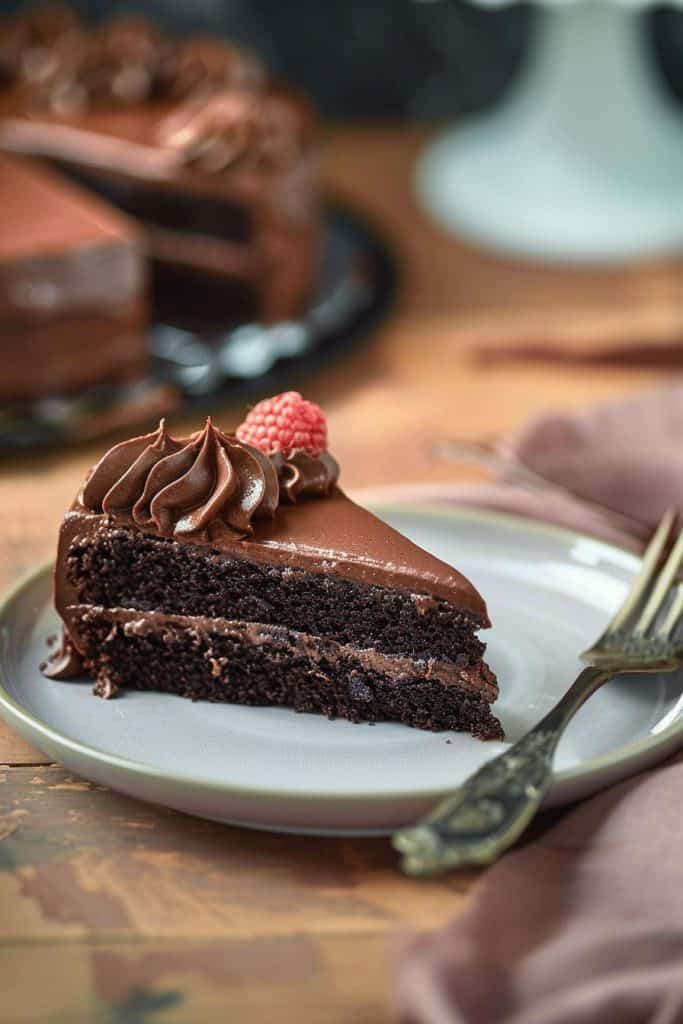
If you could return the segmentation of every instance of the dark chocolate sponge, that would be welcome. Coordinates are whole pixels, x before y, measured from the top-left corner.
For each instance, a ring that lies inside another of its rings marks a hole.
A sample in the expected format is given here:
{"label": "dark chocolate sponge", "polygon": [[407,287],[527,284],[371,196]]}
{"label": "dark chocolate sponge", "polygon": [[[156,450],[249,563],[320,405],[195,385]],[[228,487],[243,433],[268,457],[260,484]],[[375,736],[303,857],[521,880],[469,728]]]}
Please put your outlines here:
{"label": "dark chocolate sponge", "polygon": [[78,603],[195,616],[206,616],[284,626],[309,634],[334,637],[338,641],[411,657],[443,657],[459,665],[472,665],[481,659],[485,646],[473,632],[483,626],[481,619],[442,600],[429,599],[423,604],[411,594],[394,588],[360,584],[331,574],[313,573],[300,569],[227,558],[218,551],[192,546],[123,529],[102,530],[94,540],[73,543],[67,556],[67,575],[78,596]]}
{"label": "dark chocolate sponge", "polygon": [[[102,609],[84,610],[79,630],[86,647],[85,665],[96,680],[96,691],[111,697],[119,687],[167,692],[197,700],[255,705],[291,707],[297,711],[321,713],[332,719],[340,717],[356,722],[394,721],[433,731],[464,730],[481,739],[502,739],[503,731],[482,694],[466,685],[447,684],[425,677],[425,665],[418,663],[395,679],[369,665],[362,658],[340,648],[334,641],[316,640],[314,658],[310,657],[310,639],[303,643],[291,631],[277,627],[265,633],[256,644],[245,641],[239,630],[219,632],[178,616],[167,620],[155,630],[137,630],[135,613],[112,616]],[[495,687],[493,674],[482,662],[476,674],[488,687]]]}

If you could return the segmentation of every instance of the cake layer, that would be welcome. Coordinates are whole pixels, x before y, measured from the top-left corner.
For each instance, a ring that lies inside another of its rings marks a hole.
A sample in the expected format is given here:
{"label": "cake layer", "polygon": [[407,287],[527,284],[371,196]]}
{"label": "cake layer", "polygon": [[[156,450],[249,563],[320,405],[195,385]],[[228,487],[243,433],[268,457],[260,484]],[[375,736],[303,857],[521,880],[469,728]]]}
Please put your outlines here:
{"label": "cake layer", "polygon": [[[473,633],[483,625],[481,618],[444,600],[375,583],[366,583],[325,572],[323,563],[317,572],[291,564],[272,564],[254,561],[235,544],[231,552],[160,538],[129,529],[105,527],[84,535],[76,528],[70,541],[65,539],[59,557],[64,559],[70,593],[60,595],[59,604],[89,604],[195,616],[200,615],[277,625],[390,653],[414,657],[441,657],[458,666],[471,666],[479,662],[485,647]],[[299,506],[296,514],[303,516],[313,504]]]}
{"label": "cake layer", "polygon": [[[242,536],[225,527],[220,514],[212,521],[210,530],[183,534],[182,546],[204,548],[227,557],[339,576],[360,583],[392,587],[425,596],[417,603],[422,614],[429,609],[431,598],[443,600],[456,609],[469,612],[481,628],[489,625],[485,602],[469,580],[454,568],[418,546],[349,498],[336,486],[323,500],[301,500],[294,504],[281,501],[274,516],[256,517],[250,523],[250,532]],[[94,468],[106,481],[97,507],[87,508],[78,498],[66,516],[60,534],[59,563],[63,563],[71,545],[77,538],[86,545],[113,528],[124,528],[141,537],[150,536],[161,539],[154,525],[135,521],[127,511],[103,514],[100,506],[106,490],[130,464],[120,465],[114,449]],[[57,592],[57,604],[79,603],[61,576]],[[140,438],[141,452],[150,438]]]}
{"label": "cake layer", "polygon": [[148,316],[147,277],[140,234],[127,218],[48,168],[0,155],[0,189],[3,230],[0,234],[0,356],[4,370],[0,382],[0,401],[17,402],[74,392],[91,385],[128,380],[141,376],[147,361],[146,329]]}
{"label": "cake layer", "polygon": [[63,161],[52,161],[62,172],[79,184],[101,195],[121,210],[147,225],[153,225],[184,233],[210,236],[245,245],[252,240],[254,232],[252,214],[245,203],[211,195],[197,194],[166,184],[162,187],[153,182],[132,180],[111,170],[103,170],[79,166]]}
{"label": "cake layer", "polygon": [[502,739],[502,729],[488,706],[499,694],[495,679],[483,661],[467,669],[431,658],[417,659],[390,656],[281,627],[196,616],[171,616],[158,613],[82,606],[69,608],[65,617],[71,636],[78,636],[86,668],[96,681],[96,692],[111,697],[120,687],[168,692],[195,699],[253,705],[287,706],[301,712],[316,712],[357,722],[397,721],[423,729],[468,731],[482,739]]}
{"label": "cake layer", "polygon": [[[112,173],[95,171],[55,161],[59,169],[81,185],[95,192],[135,219],[143,226],[151,259],[151,280],[155,309],[160,320],[190,330],[223,332],[234,322],[268,319],[263,283],[272,268],[266,252],[253,243],[255,232],[253,212],[245,201],[232,201],[143,182],[134,182]],[[288,294],[272,312],[272,318],[284,317],[299,310],[307,295],[313,275],[314,250],[307,244],[299,248],[288,263],[287,274]]]}
{"label": "cake layer", "polygon": [[102,311],[110,316],[119,309],[125,310],[145,292],[146,278],[141,235],[126,217],[54,172],[30,161],[13,159],[0,154],[0,193],[3,205],[3,230],[0,234],[0,313],[5,320],[43,319],[76,310]]}
{"label": "cake layer", "polygon": [[[187,239],[164,238],[160,245],[168,255],[168,260],[159,258],[159,250],[155,249],[154,258],[150,265],[153,306],[160,321],[178,329],[202,334],[205,341],[209,337],[222,338],[228,330],[244,322],[263,322],[265,318],[263,289],[238,275],[227,276],[222,272],[216,276],[208,267],[202,269],[199,264],[189,265],[173,258],[175,253],[188,248]],[[155,243],[160,240],[161,231],[154,229]],[[202,245],[202,260],[209,251]],[[225,243],[216,242],[221,248]]]}
{"label": "cake layer", "polygon": [[0,328],[0,358],[4,370],[0,378],[0,401],[9,403],[30,401],[49,396],[69,395],[81,389],[107,383],[122,383],[139,379],[145,371],[147,360],[146,324],[147,304],[141,300],[116,316],[86,312],[44,319],[38,326],[34,320],[6,322]]}

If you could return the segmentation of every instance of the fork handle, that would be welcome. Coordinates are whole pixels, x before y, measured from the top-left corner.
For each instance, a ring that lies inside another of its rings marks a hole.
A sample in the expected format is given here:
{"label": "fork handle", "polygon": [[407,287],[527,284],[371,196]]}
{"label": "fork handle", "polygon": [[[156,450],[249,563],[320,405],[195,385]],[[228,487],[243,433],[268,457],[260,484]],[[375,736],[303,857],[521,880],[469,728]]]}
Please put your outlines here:
{"label": "fork handle", "polygon": [[504,753],[487,762],[456,791],[442,800],[430,814],[414,827],[396,831],[393,840],[394,848],[403,853],[402,868],[412,876],[435,875],[460,866],[489,864],[519,837],[537,810],[550,782],[555,751],[565,728],[581,705],[615,673],[613,669],[592,667],[584,669],[562,698],[540,722]]}

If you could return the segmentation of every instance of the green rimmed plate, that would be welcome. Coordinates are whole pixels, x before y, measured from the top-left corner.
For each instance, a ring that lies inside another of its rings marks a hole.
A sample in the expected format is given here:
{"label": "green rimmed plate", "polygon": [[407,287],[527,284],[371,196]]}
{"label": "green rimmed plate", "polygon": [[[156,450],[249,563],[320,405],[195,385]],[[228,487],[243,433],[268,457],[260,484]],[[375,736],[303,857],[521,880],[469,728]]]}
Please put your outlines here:
{"label": "green rimmed plate", "polygon": [[[65,683],[46,680],[39,671],[48,636],[57,630],[57,618],[51,607],[49,567],[42,567],[17,586],[0,605],[0,713],[33,744],[78,774],[136,797],[216,820],[283,831],[373,834],[411,822],[504,745],[480,742],[460,733],[427,733],[394,724],[356,725],[276,708],[249,708],[189,701],[163,694],[130,692],[109,703],[93,698],[88,680]],[[486,596],[494,626],[488,635],[488,658],[501,680],[501,698],[496,708],[512,741],[538,720],[573,679],[579,668],[578,654],[599,633],[622,598],[638,563],[627,551],[566,531],[484,511],[403,504],[375,506],[373,511],[427,549],[465,572]],[[584,796],[663,759],[683,742],[683,676],[677,674],[616,679],[591,699],[578,714],[557,751],[555,778],[546,803],[559,804]]]}

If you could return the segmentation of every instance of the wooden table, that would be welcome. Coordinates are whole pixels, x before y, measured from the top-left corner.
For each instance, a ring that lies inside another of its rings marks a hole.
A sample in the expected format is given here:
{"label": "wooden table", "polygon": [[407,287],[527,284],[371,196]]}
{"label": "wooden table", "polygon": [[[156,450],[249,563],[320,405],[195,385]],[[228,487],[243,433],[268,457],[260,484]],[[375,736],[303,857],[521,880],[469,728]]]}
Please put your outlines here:
{"label": "wooden table", "polygon": [[[117,1022],[236,1021],[247,1024],[305,1021],[380,1024],[391,1019],[386,963],[401,933],[440,925],[466,904],[472,875],[418,884],[401,876],[387,841],[285,837],[218,826],[138,803],[71,776],[0,724],[0,1017],[5,1022]],[[680,265],[651,266],[599,274],[534,268],[503,262],[453,242],[427,222],[413,200],[410,187],[411,162],[426,133],[374,126],[333,130],[329,143],[329,178],[337,191],[376,219],[400,257],[403,286],[393,314],[364,348],[311,381],[307,392],[328,408],[332,440],[348,489],[397,482],[450,480],[454,470],[429,456],[429,442],[449,432],[474,438],[507,430],[543,407],[580,405],[657,380],[655,371],[554,365],[533,360],[481,359],[479,346],[556,337],[580,348],[624,336],[669,341],[683,330],[683,273]],[[58,522],[99,446],[78,451],[22,457],[4,465],[0,479],[0,582],[4,587],[53,550]],[[226,425],[235,422],[236,410],[220,411]]]}

